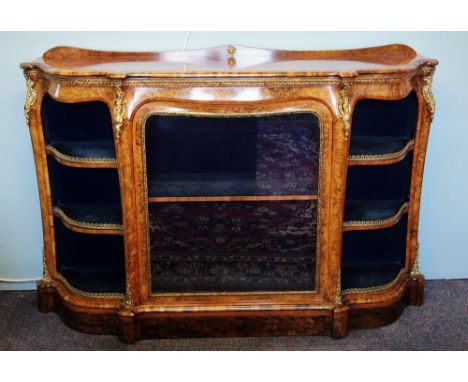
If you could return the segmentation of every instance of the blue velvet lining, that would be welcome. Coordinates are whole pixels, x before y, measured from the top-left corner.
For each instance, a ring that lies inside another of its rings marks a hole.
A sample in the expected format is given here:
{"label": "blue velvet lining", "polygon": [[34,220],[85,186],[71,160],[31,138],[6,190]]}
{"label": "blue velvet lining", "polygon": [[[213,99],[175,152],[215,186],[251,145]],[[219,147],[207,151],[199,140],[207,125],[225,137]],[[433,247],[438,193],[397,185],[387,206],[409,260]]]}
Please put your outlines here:
{"label": "blue velvet lining", "polygon": [[120,206],[120,192],[117,169],[98,168],[100,169],[86,168],[77,168],[65,166],[60,164],[49,156],[48,161],[48,166],[51,188],[53,205],[57,206],[72,205],[103,205]]}
{"label": "blue velvet lining", "polygon": [[403,266],[400,262],[383,261],[381,262],[374,262],[355,264],[344,265],[342,273],[342,290],[353,288],[365,288],[381,286],[391,282],[396,278]]}
{"label": "blue velvet lining", "polygon": [[148,118],[146,125],[146,156],[149,196],[205,196],[228,195],[271,195],[316,194],[318,190],[320,139],[319,119],[314,115],[305,113],[272,116],[227,118],[223,117],[171,116],[154,115]]}
{"label": "blue velvet lining", "polygon": [[351,142],[349,155],[375,155],[388,154],[397,152],[401,150],[406,146],[410,139],[406,137],[363,137],[353,136]]}
{"label": "blue velvet lining", "polygon": [[409,196],[410,183],[411,179],[412,161],[413,157],[411,152],[405,159],[395,164],[374,166],[352,166],[348,167],[346,198],[347,201],[358,200],[398,200],[407,201]]}
{"label": "blue velvet lining", "polygon": [[345,221],[350,221],[377,220],[386,219],[395,215],[403,205],[404,201],[400,200],[358,200],[352,201],[346,201],[345,212]]}
{"label": "blue velvet lining", "polygon": [[115,159],[115,150],[113,141],[52,141],[48,143],[55,148],[60,152],[67,155],[82,158],[106,158]]}
{"label": "blue velvet lining", "polygon": [[352,139],[359,136],[370,137],[406,137],[408,140],[414,138],[418,115],[418,101],[415,92],[411,92],[407,97],[400,100],[386,100],[364,99],[357,102],[354,109],[352,120]]}
{"label": "blue velvet lining", "polygon": [[82,222],[104,224],[122,224],[122,217],[120,205],[98,204],[92,204],[88,205],[80,204],[58,204],[57,207],[61,208],[68,217]]}
{"label": "blue velvet lining", "polygon": [[[73,287],[86,292],[106,293],[104,292],[123,293],[125,289],[125,274],[123,236],[118,235],[82,234],[67,229],[57,217],[54,221],[57,269]],[[115,152],[111,118],[108,107],[102,102],[66,103],[56,101],[46,94],[42,103],[41,114],[45,141],[61,152],[70,156],[87,157],[115,158]],[[117,171],[113,169],[96,169],[65,167],[49,156],[48,167],[53,205],[61,208],[70,218],[89,223],[121,223],[120,191]]]}
{"label": "blue velvet lining", "polygon": [[67,103],[56,101],[53,98],[46,94],[43,99],[41,109],[42,124],[46,143],[54,141],[98,141],[113,142],[112,122],[110,112],[107,106],[104,102],[98,101],[74,103]]}
{"label": "blue velvet lining", "polygon": [[343,284],[343,288],[353,288],[370,287],[387,283],[396,277],[401,268],[403,268],[405,263],[407,225],[407,215],[404,215],[396,225],[385,229],[356,231],[348,231],[343,234],[342,272]]}
{"label": "blue velvet lining", "polygon": [[[388,228],[376,230],[348,231],[343,234],[342,255],[342,289],[371,287],[385,284],[393,280],[405,265],[407,226],[407,215],[405,214],[397,224]],[[409,140],[414,138],[418,117],[418,102],[416,94],[412,92],[408,97],[395,101],[365,99],[357,102],[353,113],[350,155],[388,154],[399,151],[405,147]],[[352,166],[348,168],[346,195],[345,220],[381,220],[395,215],[403,203],[409,200],[409,196],[413,156],[411,152],[404,160],[392,165],[370,166]]]}
{"label": "blue velvet lining", "polygon": [[123,237],[120,235],[97,235],[77,233],[66,228],[58,218],[54,218],[54,222],[57,262],[57,269],[67,280],[72,286],[86,292],[114,292],[119,293],[124,292],[125,286],[125,275],[124,252]]}

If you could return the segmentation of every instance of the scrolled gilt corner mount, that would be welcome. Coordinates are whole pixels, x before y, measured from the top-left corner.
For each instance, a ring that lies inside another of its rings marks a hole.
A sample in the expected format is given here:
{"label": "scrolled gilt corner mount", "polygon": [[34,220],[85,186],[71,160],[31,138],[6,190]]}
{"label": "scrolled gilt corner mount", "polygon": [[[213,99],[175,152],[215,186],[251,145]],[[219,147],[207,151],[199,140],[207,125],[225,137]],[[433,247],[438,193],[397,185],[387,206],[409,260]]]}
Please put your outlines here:
{"label": "scrolled gilt corner mount", "polygon": [[343,84],[340,90],[339,96],[338,107],[338,111],[343,124],[344,130],[344,140],[348,140],[351,128],[352,107],[350,103],[349,97],[349,93],[348,84]]}
{"label": "scrolled gilt corner mount", "polygon": [[233,45],[183,52],[110,52],[60,46],[49,50],[40,59],[22,64],[27,86],[24,112],[32,137],[39,188],[44,240],[44,276],[38,283],[39,309],[43,312],[57,311],[71,327],[91,333],[115,333],[128,344],[139,339],[190,336],[292,335],[328,335],[338,339],[347,335],[349,328],[375,327],[395,321],[406,305],[422,305],[425,280],[419,269],[418,219],[425,150],[435,110],[432,82],[437,61],[421,56],[408,46],[396,44],[362,49],[322,51],[269,50]]}
{"label": "scrolled gilt corner mount", "polygon": [[114,117],[113,121],[116,141],[118,144],[120,136],[121,130],[123,125],[126,112],[126,104],[124,98],[124,93],[122,89],[122,83],[118,83],[114,84],[114,88],[115,98],[113,107]]}
{"label": "scrolled gilt corner mount", "polygon": [[24,106],[24,112],[26,121],[29,126],[30,119],[29,115],[30,115],[31,110],[35,103],[37,99],[37,92],[35,88],[34,82],[30,77],[28,74],[26,77],[27,91],[26,98]]}
{"label": "scrolled gilt corner mount", "polygon": [[423,96],[430,114],[430,120],[432,121],[434,117],[435,111],[435,101],[432,90],[432,85],[434,70],[435,70],[433,66],[427,66],[422,68],[425,75],[423,78],[424,84],[422,91]]}

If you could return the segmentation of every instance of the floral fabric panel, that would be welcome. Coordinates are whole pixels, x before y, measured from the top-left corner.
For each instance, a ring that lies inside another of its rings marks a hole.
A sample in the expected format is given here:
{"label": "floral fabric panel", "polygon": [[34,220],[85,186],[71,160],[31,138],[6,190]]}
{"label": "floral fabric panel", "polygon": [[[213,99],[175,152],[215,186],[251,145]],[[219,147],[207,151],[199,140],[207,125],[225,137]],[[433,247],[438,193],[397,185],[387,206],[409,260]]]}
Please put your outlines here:
{"label": "floral fabric panel", "polygon": [[271,201],[266,202],[219,202],[149,203],[149,230],[152,292],[224,292],[247,291],[283,291],[314,290],[315,286],[317,227],[317,201]]}

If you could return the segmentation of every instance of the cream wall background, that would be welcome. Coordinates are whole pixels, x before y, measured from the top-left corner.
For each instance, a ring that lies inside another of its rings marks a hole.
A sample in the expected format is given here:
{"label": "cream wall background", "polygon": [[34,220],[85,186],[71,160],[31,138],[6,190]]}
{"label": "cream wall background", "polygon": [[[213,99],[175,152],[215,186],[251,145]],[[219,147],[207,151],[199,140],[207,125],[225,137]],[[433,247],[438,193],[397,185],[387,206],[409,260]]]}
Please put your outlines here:
{"label": "cream wall background", "polygon": [[[406,43],[423,55],[436,58],[440,61],[434,80],[433,89],[437,103],[436,116],[432,126],[428,150],[422,196],[420,228],[420,268],[427,278],[468,278],[468,236],[467,232],[468,202],[468,120],[467,116],[468,102],[468,33],[361,32],[192,32],[187,42],[187,49],[201,48],[232,43],[258,47],[292,49],[330,49],[353,48],[394,43]],[[42,275],[42,233],[36,176],[29,134],[23,115],[23,105],[25,94],[25,81],[17,64],[40,56],[45,50],[58,45],[72,45],[81,47],[112,50],[177,50],[182,49],[187,32],[15,32],[0,32],[1,57],[0,64],[0,289],[35,289],[34,281],[8,282],[1,280],[35,279]]]}

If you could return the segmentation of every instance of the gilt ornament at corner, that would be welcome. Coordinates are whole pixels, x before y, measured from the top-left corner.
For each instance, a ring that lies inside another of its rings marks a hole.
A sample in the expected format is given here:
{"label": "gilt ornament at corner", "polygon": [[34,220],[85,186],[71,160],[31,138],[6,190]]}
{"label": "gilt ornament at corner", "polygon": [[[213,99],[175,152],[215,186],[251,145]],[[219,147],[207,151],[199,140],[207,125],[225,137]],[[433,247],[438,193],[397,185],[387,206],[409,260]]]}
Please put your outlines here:
{"label": "gilt ornament at corner", "polygon": [[415,277],[419,275],[420,274],[419,265],[419,244],[416,248],[416,251],[411,271],[411,276]]}
{"label": "gilt ornament at corner", "polygon": [[341,271],[338,271],[338,274],[336,287],[334,299],[334,303],[337,305],[342,305],[342,299],[341,280]]}
{"label": "gilt ornament at corner", "polygon": [[122,83],[118,83],[113,85],[114,89],[114,94],[113,117],[113,123],[115,135],[116,142],[118,143],[119,141],[121,130],[122,129],[126,112],[126,105],[124,99],[124,93],[122,87]]}
{"label": "gilt ornament at corner", "polygon": [[427,108],[430,114],[430,120],[432,121],[434,117],[435,111],[435,101],[432,90],[432,84],[434,71],[434,67],[427,66],[422,69],[424,74],[423,79],[422,95],[423,95]]}
{"label": "gilt ornament at corner", "polygon": [[46,284],[49,284],[51,281],[46,262],[45,250],[43,250],[43,269],[42,282]]}
{"label": "gilt ornament at corner", "polygon": [[24,106],[24,112],[27,123],[29,127],[30,119],[30,113],[37,99],[37,95],[38,95],[36,88],[35,90],[35,85],[29,73],[26,73],[26,77],[27,91],[26,98]]}
{"label": "gilt ornament at corner", "polygon": [[123,304],[124,311],[125,310],[131,310],[133,307],[133,302],[129,284],[128,276],[126,279],[126,287],[125,298]]}
{"label": "gilt ornament at corner", "polygon": [[352,109],[349,97],[349,84],[343,83],[339,93],[338,108],[338,112],[344,128],[344,140],[348,140],[350,134],[351,126],[351,117]]}

